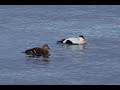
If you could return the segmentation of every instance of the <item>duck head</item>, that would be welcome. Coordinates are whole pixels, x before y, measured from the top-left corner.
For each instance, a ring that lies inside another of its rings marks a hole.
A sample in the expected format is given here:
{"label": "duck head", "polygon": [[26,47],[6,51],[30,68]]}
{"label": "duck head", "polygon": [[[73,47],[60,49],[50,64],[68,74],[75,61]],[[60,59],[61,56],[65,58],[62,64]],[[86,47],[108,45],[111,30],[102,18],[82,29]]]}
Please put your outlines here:
{"label": "duck head", "polygon": [[81,38],[85,39],[83,35],[80,35],[79,38]]}
{"label": "duck head", "polygon": [[44,44],[42,48],[43,50],[47,50],[50,49],[48,45],[46,44]]}
{"label": "duck head", "polygon": [[81,35],[79,36],[80,42],[80,44],[85,44],[86,42],[86,41],[83,35]]}

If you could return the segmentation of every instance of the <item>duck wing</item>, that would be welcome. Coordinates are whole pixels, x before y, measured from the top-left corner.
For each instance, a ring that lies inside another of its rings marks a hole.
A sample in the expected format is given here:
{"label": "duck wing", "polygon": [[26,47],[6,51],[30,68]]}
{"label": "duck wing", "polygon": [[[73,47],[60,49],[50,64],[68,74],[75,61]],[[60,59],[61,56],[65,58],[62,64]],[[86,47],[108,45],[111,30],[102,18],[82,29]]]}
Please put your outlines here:
{"label": "duck wing", "polygon": [[31,55],[35,54],[36,53],[35,50],[39,47],[34,47],[36,48],[33,48],[25,50],[25,53]]}
{"label": "duck wing", "polygon": [[66,42],[73,44],[77,44],[78,42],[78,38],[69,38],[65,40],[64,39],[63,43],[68,43]]}

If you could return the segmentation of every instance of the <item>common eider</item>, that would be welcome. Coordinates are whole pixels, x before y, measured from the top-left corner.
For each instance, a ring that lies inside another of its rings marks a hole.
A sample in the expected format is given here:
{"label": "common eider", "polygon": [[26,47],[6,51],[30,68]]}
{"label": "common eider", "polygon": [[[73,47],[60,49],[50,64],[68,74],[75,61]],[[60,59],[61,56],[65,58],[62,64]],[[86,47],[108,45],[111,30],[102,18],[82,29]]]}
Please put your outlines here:
{"label": "common eider", "polygon": [[86,43],[85,39],[83,35],[81,35],[77,38],[72,38],[62,39],[62,40],[57,42],[57,43],[61,43],[73,45],[78,45],[85,44]]}
{"label": "common eider", "polygon": [[37,47],[35,47],[27,50],[26,49],[24,53],[26,53],[28,55],[32,55],[39,56],[48,57],[49,55],[49,50],[48,52],[49,46],[46,44],[45,44],[41,47],[43,48]]}

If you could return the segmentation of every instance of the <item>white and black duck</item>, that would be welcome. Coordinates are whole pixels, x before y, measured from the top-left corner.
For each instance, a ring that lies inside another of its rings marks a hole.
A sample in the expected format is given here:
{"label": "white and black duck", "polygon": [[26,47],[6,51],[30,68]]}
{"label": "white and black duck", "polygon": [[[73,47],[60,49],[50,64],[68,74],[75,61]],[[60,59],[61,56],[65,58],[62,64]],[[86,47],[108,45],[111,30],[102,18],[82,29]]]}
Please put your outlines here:
{"label": "white and black duck", "polygon": [[71,38],[63,39],[57,42],[57,43],[61,43],[73,45],[81,45],[86,43],[85,39],[83,35],[81,35],[77,38]]}

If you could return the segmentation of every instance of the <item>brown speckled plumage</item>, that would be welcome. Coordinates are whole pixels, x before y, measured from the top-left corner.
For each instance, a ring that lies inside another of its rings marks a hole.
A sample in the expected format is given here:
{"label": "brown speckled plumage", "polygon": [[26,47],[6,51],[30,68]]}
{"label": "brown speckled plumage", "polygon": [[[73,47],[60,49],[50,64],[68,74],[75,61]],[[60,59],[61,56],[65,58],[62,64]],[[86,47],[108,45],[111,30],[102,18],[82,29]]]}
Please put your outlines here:
{"label": "brown speckled plumage", "polygon": [[46,44],[45,44],[41,47],[43,48],[38,47],[32,48],[25,51],[26,54],[30,55],[34,55],[39,56],[48,57],[49,53],[48,48],[49,50],[49,46]]}

